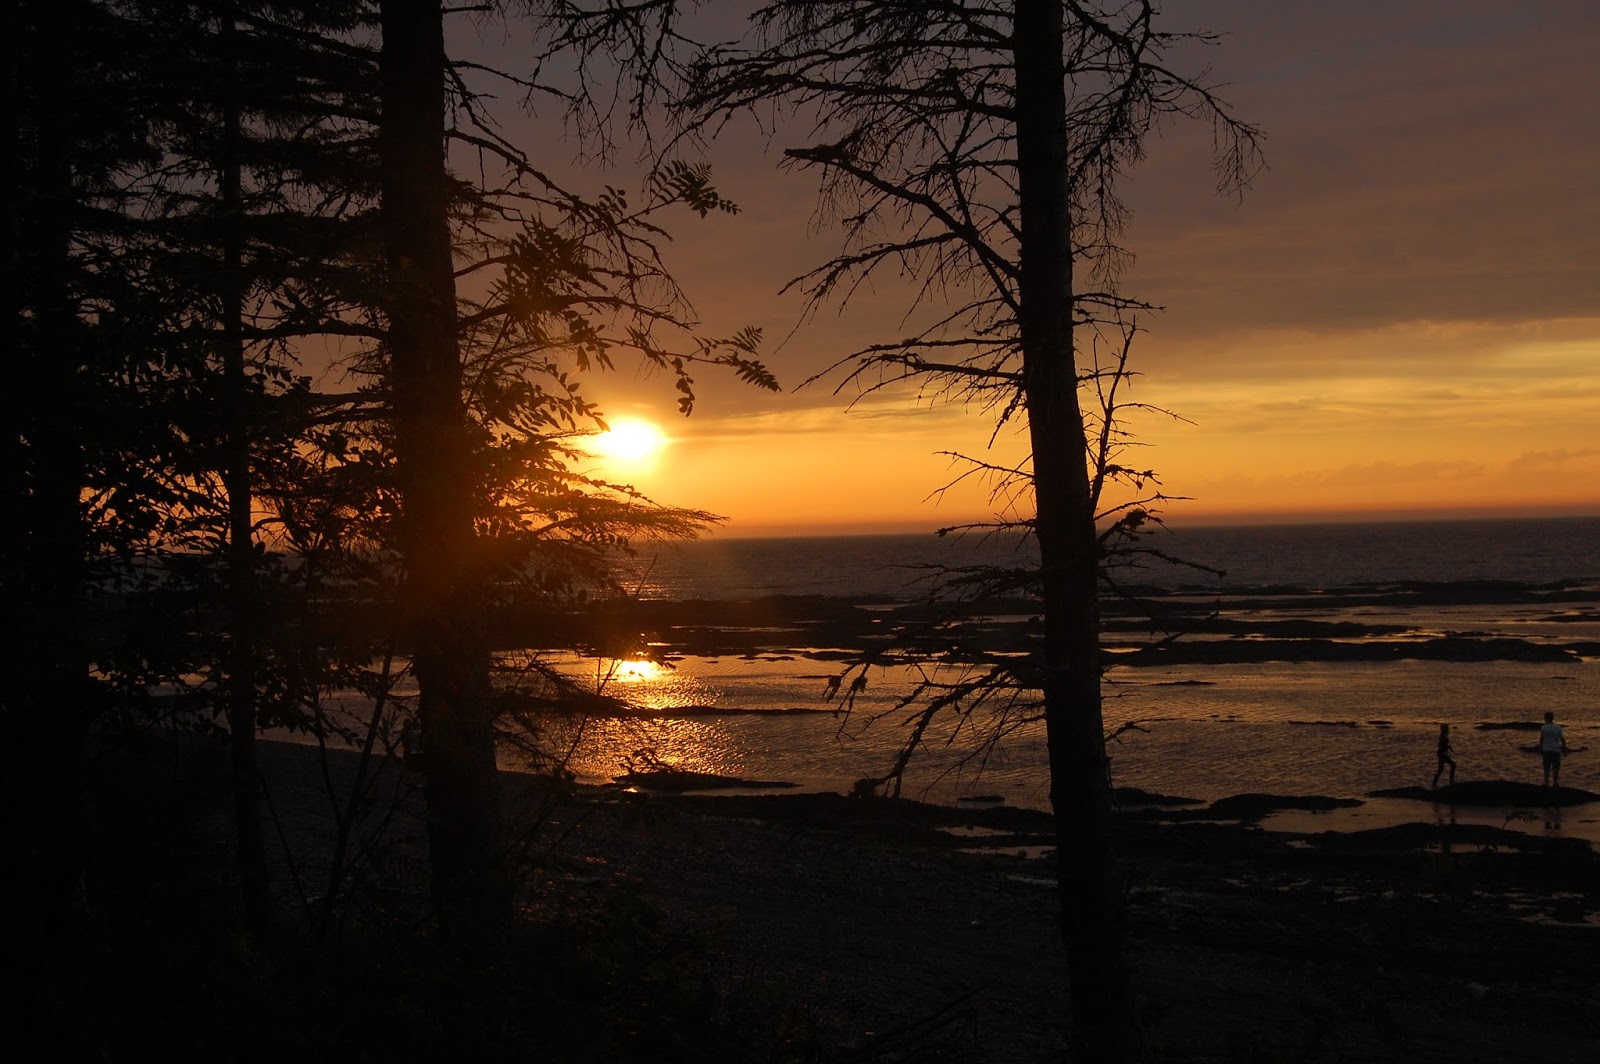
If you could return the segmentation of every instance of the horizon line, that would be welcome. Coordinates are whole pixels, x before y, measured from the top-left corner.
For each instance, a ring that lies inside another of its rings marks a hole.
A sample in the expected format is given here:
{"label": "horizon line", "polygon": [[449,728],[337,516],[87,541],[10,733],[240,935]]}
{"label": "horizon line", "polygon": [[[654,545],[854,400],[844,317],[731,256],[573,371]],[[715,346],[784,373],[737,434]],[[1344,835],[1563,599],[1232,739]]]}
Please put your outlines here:
{"label": "horizon line", "polygon": [[[1207,512],[1162,518],[1162,524],[1171,528],[1195,528],[1310,525],[1317,524],[1399,524],[1437,522],[1600,518],[1600,503],[1581,505],[1559,505],[1516,507],[1474,507],[1399,509]],[[934,534],[940,529],[980,523],[983,518],[968,518],[937,523],[905,519],[845,522],[799,522],[745,523],[733,518],[700,538],[732,539],[796,538]]]}

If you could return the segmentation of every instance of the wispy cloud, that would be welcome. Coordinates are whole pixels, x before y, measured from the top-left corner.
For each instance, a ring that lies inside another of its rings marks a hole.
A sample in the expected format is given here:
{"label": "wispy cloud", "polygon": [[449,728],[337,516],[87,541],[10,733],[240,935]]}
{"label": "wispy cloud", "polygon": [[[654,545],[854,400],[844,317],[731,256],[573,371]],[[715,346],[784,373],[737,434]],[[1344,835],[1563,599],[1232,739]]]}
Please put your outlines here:
{"label": "wispy cloud", "polygon": [[1474,479],[1488,474],[1491,468],[1476,462],[1461,460],[1412,462],[1382,461],[1318,470],[1309,470],[1294,478],[1307,485],[1341,487],[1353,486],[1373,490],[1421,483],[1430,485],[1440,481],[1458,481]]}

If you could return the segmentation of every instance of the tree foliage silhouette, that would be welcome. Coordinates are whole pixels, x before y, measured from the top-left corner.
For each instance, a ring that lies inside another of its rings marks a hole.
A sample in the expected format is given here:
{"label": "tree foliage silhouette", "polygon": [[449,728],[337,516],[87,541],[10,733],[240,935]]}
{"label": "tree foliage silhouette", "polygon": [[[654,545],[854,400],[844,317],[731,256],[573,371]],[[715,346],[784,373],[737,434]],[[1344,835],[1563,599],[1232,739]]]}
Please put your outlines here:
{"label": "tree foliage silhouette", "polygon": [[[609,366],[622,350],[672,374],[683,412],[692,410],[694,365],[723,365],[758,387],[777,385],[754,355],[759,336],[748,331],[722,341],[687,336],[680,298],[661,265],[652,215],[677,203],[702,213],[733,207],[712,191],[703,169],[678,163],[656,170],[639,205],[613,187],[589,201],[558,186],[479,115],[471,92],[446,61],[441,3],[384,0],[380,142],[386,283],[383,373],[392,401],[405,594],[401,613],[421,691],[419,704],[428,763],[429,830],[436,909],[466,940],[483,939],[507,910],[494,773],[494,714],[482,611],[497,577],[551,545],[611,546],[631,530],[688,529],[709,515],[651,508],[632,490],[572,476],[561,467],[572,452],[561,435],[603,420],[582,394],[577,373]],[[504,168],[507,184],[491,196],[462,199],[449,174],[447,148],[462,144]],[[475,281],[478,291],[458,300],[457,279]],[[513,474],[508,466],[544,471],[543,477]],[[668,332],[688,341],[676,348],[662,340]]]}
{"label": "tree foliage silhouette", "polygon": [[[394,32],[384,37],[380,4],[239,0],[178,3],[21,4],[9,46],[17,168],[8,172],[10,334],[21,388],[8,392],[4,590],[19,641],[7,645],[16,678],[3,703],[22,749],[59,751],[59,762],[7,778],[19,793],[59,795],[30,825],[24,847],[41,870],[39,903],[82,908],[87,825],[77,824],[90,726],[170,708],[212,707],[227,724],[234,750],[241,881],[258,931],[266,899],[252,747],[257,726],[293,726],[326,737],[345,727],[321,710],[325,692],[389,685],[370,663],[397,649],[382,606],[400,594],[411,607],[399,650],[414,653],[431,719],[429,785],[438,817],[436,897],[446,921],[466,927],[505,905],[494,852],[493,689],[482,612],[607,587],[612,561],[635,537],[691,535],[713,515],[654,503],[627,486],[580,474],[583,435],[605,425],[581,378],[633,356],[664,371],[688,413],[698,366],[717,365],[760,387],[774,387],[750,330],[722,339],[701,336],[659,257],[662,212],[730,210],[699,165],[662,166],[637,198],[611,187],[589,198],[553,184],[493,128],[468,80],[491,73],[443,54],[440,4],[390,4]],[[354,389],[335,395],[314,384],[298,360],[336,349]],[[494,178],[464,180],[451,153],[472,152]]]}

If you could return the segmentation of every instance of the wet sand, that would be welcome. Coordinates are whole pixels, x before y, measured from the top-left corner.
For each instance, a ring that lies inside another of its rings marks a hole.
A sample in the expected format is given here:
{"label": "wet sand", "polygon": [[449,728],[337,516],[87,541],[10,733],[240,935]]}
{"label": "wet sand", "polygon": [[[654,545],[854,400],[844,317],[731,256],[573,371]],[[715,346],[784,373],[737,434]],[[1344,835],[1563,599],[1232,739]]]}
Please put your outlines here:
{"label": "wet sand", "polygon": [[[1266,831],[1255,825],[1298,803],[1304,817],[1331,816],[1346,807],[1323,801],[1248,796],[1210,806],[1149,805],[1126,793],[1116,832],[1128,888],[1130,955],[1149,1041],[1166,1061],[1593,1061],[1600,1042],[1600,862],[1586,843],[1476,825],[1439,825],[1419,802],[1417,819],[1358,832]],[[804,1011],[829,1059],[1018,1062],[1050,1059],[1063,1038],[1064,960],[1056,941],[1053,840],[1047,815],[997,806],[948,807],[840,795],[657,794],[580,791],[551,809],[537,779],[506,776],[507,799],[517,815],[548,814],[533,834],[544,858],[524,881],[531,918],[571,921],[627,898],[687,935],[721,982],[778,996]],[[313,750],[271,744],[267,767],[303,873],[315,870],[324,839],[323,786]],[[397,841],[374,896],[401,910],[426,908],[414,795],[390,827]]]}

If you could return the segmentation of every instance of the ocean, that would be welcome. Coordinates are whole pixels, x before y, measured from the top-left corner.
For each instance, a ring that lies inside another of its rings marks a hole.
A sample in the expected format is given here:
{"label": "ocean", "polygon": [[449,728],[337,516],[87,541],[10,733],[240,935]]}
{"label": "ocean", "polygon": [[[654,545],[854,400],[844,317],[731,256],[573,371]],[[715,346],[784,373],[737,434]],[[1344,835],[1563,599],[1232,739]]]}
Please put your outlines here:
{"label": "ocean", "polygon": [[[1146,579],[1169,586],[1198,585],[1232,589],[1284,584],[1316,589],[1390,582],[1506,581],[1534,585],[1563,580],[1600,581],[1600,518],[1553,518],[1172,528],[1156,532],[1147,542],[1178,558],[1226,573],[1222,578],[1179,566],[1150,566]],[[712,538],[641,550],[626,581],[648,599],[738,599],[770,594],[865,595],[901,600],[917,595],[925,586],[919,566],[994,561],[1012,554],[1031,559],[1037,555],[1015,540],[989,541],[980,538],[928,535],[870,535],[745,539]]]}
{"label": "ocean", "polygon": [[[1114,783],[1205,800],[1241,793],[1360,796],[1372,790],[1430,783],[1439,724],[1451,723],[1458,779],[1539,780],[1540,764],[1525,726],[1552,710],[1575,750],[1565,761],[1562,783],[1600,791],[1600,518],[1563,518],[1356,524],[1181,528],[1160,533],[1154,544],[1205,569],[1156,563],[1120,574],[1157,598],[1210,605],[1223,628],[1180,638],[1171,661],[1111,668],[1106,677],[1105,715]],[[833,645],[821,627],[809,640],[786,630],[734,652],[676,654],[666,669],[641,661],[563,654],[549,660],[607,693],[623,695],[653,716],[591,719],[565,738],[574,743],[573,769],[586,781],[606,780],[648,758],[685,769],[841,791],[888,768],[914,706],[896,710],[913,677],[879,669],[849,715],[824,697],[829,682],[856,647]],[[710,539],[640,552],[628,584],[642,601],[731,603],[775,596],[813,596],[888,612],[926,591],[928,566],[1002,561],[1027,549],[1014,543],[929,536]],[[1042,727],[1024,724],[990,748],[980,727],[951,724],[935,731],[905,777],[904,795],[942,802],[982,796],[1040,808],[1047,803]],[[1578,809],[1546,829],[1600,838],[1600,813]],[[1131,647],[1146,637],[1125,627],[1108,640]]]}

